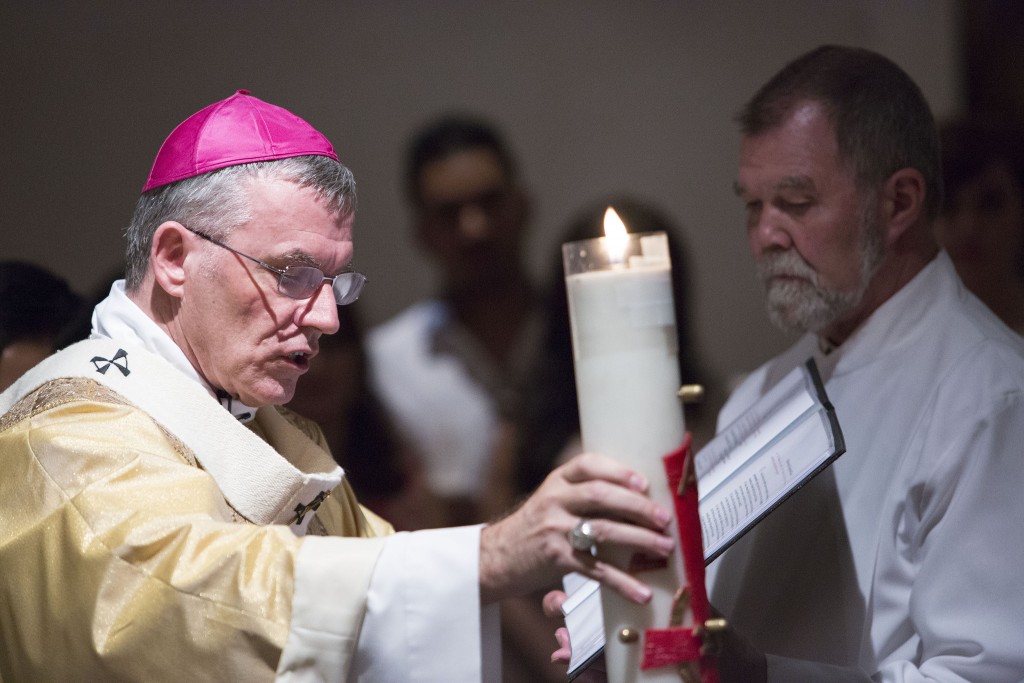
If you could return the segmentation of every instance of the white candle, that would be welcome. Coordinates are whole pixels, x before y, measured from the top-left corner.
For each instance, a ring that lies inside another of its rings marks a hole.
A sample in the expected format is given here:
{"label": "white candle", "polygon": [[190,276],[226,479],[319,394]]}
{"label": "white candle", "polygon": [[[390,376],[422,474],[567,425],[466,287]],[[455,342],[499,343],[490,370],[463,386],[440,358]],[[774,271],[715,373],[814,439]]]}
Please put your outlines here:
{"label": "white candle", "polygon": [[[681,446],[685,432],[683,413],[677,394],[680,383],[670,263],[665,233],[626,235],[624,225],[616,236],[613,232],[621,222],[611,208],[605,217],[606,237],[563,245],[583,446],[586,450],[606,454],[644,474],[651,483],[651,498],[673,510],[661,458]],[[667,568],[637,572],[636,576],[653,588],[654,596],[648,605],[635,605],[612,590],[601,590],[606,640],[605,654],[609,683],[661,681],[676,683],[681,679],[674,666],[640,671],[644,628],[670,626],[673,596],[685,580],[680,555],[672,554]],[[624,568],[629,564],[630,555],[602,552],[602,558]],[[625,628],[641,636],[633,642],[624,642],[620,635]],[[671,526],[679,548],[677,526]]]}

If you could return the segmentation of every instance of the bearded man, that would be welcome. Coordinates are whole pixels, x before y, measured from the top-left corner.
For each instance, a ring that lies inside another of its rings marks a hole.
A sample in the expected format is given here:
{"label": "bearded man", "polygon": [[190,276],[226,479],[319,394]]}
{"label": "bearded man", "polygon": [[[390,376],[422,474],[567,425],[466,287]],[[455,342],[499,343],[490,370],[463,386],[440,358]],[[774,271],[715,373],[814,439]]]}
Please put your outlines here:
{"label": "bearded man", "polygon": [[711,600],[732,625],[721,660],[723,681],[1020,681],[1024,675],[1024,595],[1019,574],[1024,561],[1019,525],[1024,513],[1024,351],[1020,340],[962,285],[948,256],[934,242],[933,227],[941,202],[939,149],[933,117],[917,85],[892,61],[866,50],[825,46],[796,59],[765,84],[741,112],[742,143],[735,191],[746,207],[747,236],[764,286],[769,317],[782,328],[805,333],[793,347],[756,370],[734,392],[720,414],[719,429],[727,425],[808,356],[816,361],[845,436],[847,452],[760,523],[707,569]]}

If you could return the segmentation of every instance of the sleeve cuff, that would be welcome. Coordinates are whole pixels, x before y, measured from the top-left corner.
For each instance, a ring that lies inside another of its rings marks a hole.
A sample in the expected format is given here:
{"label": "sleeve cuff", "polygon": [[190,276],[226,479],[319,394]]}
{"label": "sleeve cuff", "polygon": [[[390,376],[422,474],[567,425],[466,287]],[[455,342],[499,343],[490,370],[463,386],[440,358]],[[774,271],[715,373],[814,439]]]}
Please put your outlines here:
{"label": "sleeve cuff", "polygon": [[[399,533],[387,538],[370,585],[367,614],[355,659],[355,675],[366,681],[479,681],[492,663],[484,664],[479,586],[479,539],[481,526]],[[494,656],[488,646],[487,658]]]}
{"label": "sleeve cuff", "polygon": [[288,639],[278,664],[276,680],[297,683],[307,681],[344,682],[356,649],[372,573],[386,539],[364,539],[305,536],[295,563],[295,583]]}

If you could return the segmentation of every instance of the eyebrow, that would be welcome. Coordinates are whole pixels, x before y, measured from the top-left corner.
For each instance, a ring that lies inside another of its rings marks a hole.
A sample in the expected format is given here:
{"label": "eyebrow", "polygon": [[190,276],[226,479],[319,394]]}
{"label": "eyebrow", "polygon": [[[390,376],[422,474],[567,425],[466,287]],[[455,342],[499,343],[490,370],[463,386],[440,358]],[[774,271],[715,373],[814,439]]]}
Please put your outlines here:
{"label": "eyebrow", "polygon": [[[816,187],[812,179],[807,176],[799,175],[801,176],[786,176],[774,185],[773,191],[790,190],[800,190],[812,192],[816,191]],[[741,196],[747,191],[745,186],[738,181],[733,181],[733,191],[737,196]]]}
{"label": "eyebrow", "polygon": [[280,263],[288,262],[293,265],[305,265],[314,267],[323,271],[322,264],[316,259],[307,253],[297,250],[293,250],[284,254],[274,256],[272,258]]}
{"label": "eyebrow", "polygon": [[294,250],[285,254],[272,258],[285,266],[290,265],[306,265],[314,267],[321,271],[325,276],[330,277],[353,271],[354,266],[350,258],[339,272],[331,273],[324,268],[321,262],[305,252]]}
{"label": "eyebrow", "polygon": [[813,181],[810,177],[801,175],[802,176],[788,176],[783,178],[775,187],[776,190],[783,190],[792,189],[808,191],[815,191],[816,187]]}

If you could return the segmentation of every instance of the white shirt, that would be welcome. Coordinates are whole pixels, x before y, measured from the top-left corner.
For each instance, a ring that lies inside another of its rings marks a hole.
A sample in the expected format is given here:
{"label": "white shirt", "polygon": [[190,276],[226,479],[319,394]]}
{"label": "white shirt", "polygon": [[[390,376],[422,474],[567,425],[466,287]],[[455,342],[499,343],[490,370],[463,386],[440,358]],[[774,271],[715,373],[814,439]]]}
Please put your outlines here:
{"label": "white shirt", "polygon": [[719,427],[725,426],[790,369],[814,355],[847,443],[847,453],[774,512],[707,569],[711,601],[769,656],[769,681],[1021,681],[1024,677],[1024,394],[1024,349],[1019,339],[962,286],[946,253],[942,254],[872,315],[842,346],[823,356],[811,334],[754,372],[734,393],[721,413]]}
{"label": "white shirt", "polygon": [[[385,539],[371,578],[366,612],[349,680],[361,683],[389,683],[396,681],[476,682],[500,680],[500,652],[496,606],[481,610],[479,598],[479,526],[395,534]],[[309,677],[291,676],[284,679],[293,682],[308,680],[341,680],[339,670],[332,670],[331,640],[323,636],[332,619],[332,607],[345,602],[339,598],[347,590],[343,574],[345,545],[332,538],[307,537],[298,557],[290,634],[281,659],[320,658],[319,664],[308,667]],[[109,337],[134,342],[168,361],[190,379],[200,383],[212,396],[214,392],[200,377],[174,342],[125,295],[124,280],[114,283],[109,296],[97,308],[93,318],[93,338]]]}
{"label": "white shirt", "polygon": [[453,353],[439,351],[436,346],[437,333],[450,324],[450,309],[442,301],[430,300],[417,303],[382,325],[370,330],[366,339],[371,382],[397,424],[424,459],[425,472],[430,488],[440,495],[476,497],[486,477],[491,456],[494,451],[499,421],[495,405],[485,389],[473,376],[461,358]]}

